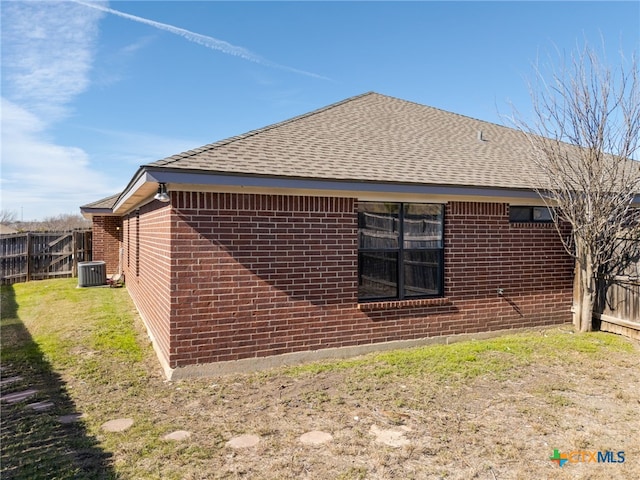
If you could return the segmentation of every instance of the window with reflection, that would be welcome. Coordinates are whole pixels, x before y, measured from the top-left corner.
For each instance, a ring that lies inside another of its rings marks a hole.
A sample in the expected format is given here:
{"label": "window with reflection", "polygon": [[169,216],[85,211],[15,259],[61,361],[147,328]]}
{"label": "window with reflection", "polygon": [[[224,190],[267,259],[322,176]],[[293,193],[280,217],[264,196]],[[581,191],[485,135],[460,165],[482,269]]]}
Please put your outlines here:
{"label": "window with reflection", "polygon": [[511,205],[509,209],[509,221],[513,223],[549,223],[553,221],[553,213],[548,207],[520,206],[515,206]]}
{"label": "window with reflection", "polygon": [[380,202],[359,202],[358,218],[359,252],[359,301],[367,301],[385,299],[403,299],[437,297],[443,295],[443,244],[444,206],[439,204],[398,203]]}

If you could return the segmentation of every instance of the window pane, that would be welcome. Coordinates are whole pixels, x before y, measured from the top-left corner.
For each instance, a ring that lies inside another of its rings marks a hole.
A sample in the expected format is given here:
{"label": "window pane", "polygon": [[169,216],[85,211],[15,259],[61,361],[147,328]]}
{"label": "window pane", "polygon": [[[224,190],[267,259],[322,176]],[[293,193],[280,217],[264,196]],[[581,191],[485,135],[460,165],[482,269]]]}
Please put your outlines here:
{"label": "window pane", "polygon": [[529,222],[532,220],[531,215],[531,207],[526,207],[510,206],[509,211],[509,220],[512,222]]}
{"label": "window pane", "polygon": [[405,251],[403,256],[404,266],[404,297],[436,295],[441,294],[441,254],[439,250],[431,251]]}
{"label": "window pane", "polygon": [[551,211],[546,207],[520,206],[510,206],[510,213],[509,218],[511,222],[550,222],[553,220]]}
{"label": "window pane", "polygon": [[359,202],[359,248],[364,249],[397,249],[399,245],[399,204],[393,203]]}
{"label": "window pane", "polygon": [[397,259],[398,257],[396,252],[361,252],[359,256],[359,290],[358,295],[359,299],[390,298],[397,297],[398,293],[397,288]]}
{"label": "window pane", "polygon": [[533,210],[533,220],[535,221],[544,222],[548,222],[552,221],[552,217],[551,212],[547,207],[534,207]]}
{"label": "window pane", "polygon": [[443,206],[431,204],[404,204],[404,220],[403,224],[404,242],[404,248],[410,249],[427,248],[442,248],[443,230]]}

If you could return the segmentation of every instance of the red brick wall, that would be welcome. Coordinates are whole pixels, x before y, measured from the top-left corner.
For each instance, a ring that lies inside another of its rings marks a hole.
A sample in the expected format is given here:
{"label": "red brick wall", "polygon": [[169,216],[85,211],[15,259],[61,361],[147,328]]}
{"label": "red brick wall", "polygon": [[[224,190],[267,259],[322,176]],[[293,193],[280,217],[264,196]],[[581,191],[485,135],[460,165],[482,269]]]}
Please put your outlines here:
{"label": "red brick wall", "polygon": [[[162,304],[154,315],[165,327],[155,330],[168,345],[170,367],[280,354],[290,352],[510,328],[556,324],[570,321],[572,261],[563,251],[553,226],[544,224],[509,224],[507,204],[448,203],[445,222],[445,299],[437,299],[357,304],[357,203],[354,199],[338,198],[172,192],[171,238],[153,241],[146,235],[160,235],[168,221],[164,213],[162,222],[140,228],[140,277],[146,279],[153,273],[161,281],[155,291],[131,290],[139,305]],[[168,289],[170,284],[170,307],[161,302]],[[498,288],[504,289],[504,295],[498,295]],[[171,265],[167,281],[168,261]]]}
{"label": "red brick wall", "polygon": [[172,313],[176,328],[172,343],[172,367],[184,365],[282,353],[321,347],[341,340],[331,338],[347,310],[353,310],[357,293],[357,220],[353,199],[257,195],[207,194],[178,193],[174,205],[177,213],[173,250],[173,284],[176,290],[172,299]]}
{"label": "red brick wall", "polygon": [[119,259],[119,255],[121,243],[122,227],[122,218],[115,216],[94,216],[92,222],[92,247],[93,251],[92,255],[92,259],[98,261],[104,261],[107,275],[118,273]]}
{"label": "red brick wall", "polygon": [[[565,253],[554,225],[550,223],[509,223],[508,204],[492,204],[457,202],[448,205],[445,227],[445,295],[465,312],[464,320],[469,326],[469,331],[489,330],[499,328],[503,324],[508,327],[523,327],[558,323],[570,320],[572,293],[573,260]],[[498,295],[498,288],[503,289],[503,295]]]}
{"label": "red brick wall", "polygon": [[173,287],[171,283],[171,246],[172,214],[170,205],[155,201],[142,207],[137,211],[125,216],[123,222],[123,258],[126,286],[155,342],[156,349],[168,364],[169,358],[169,347],[171,335],[171,300]]}

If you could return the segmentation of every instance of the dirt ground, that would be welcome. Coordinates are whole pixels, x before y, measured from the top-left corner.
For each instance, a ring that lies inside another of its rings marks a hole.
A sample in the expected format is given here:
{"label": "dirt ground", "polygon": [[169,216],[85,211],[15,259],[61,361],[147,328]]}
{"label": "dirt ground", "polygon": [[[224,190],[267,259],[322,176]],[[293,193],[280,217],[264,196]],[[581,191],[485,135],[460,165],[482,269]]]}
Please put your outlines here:
{"label": "dirt ground", "polygon": [[[124,478],[249,479],[632,479],[640,479],[640,349],[636,341],[631,351],[606,351],[606,356],[569,351],[554,359],[520,364],[505,373],[476,376],[472,379],[443,379],[428,375],[400,375],[394,371],[360,366],[341,370],[292,372],[284,370],[209,379],[167,382],[150,359],[148,367],[154,371],[145,382],[155,395],[128,396],[127,404],[113,405],[111,416],[130,416],[137,422],[130,431],[118,434],[97,433],[98,439],[110,444],[119,435],[113,457]],[[299,437],[312,430],[331,434],[330,440],[319,444],[304,444]],[[247,448],[232,448],[228,442],[239,435],[256,435],[259,443]],[[191,436],[182,442],[151,441],[175,430],[189,431]],[[570,459],[561,467],[550,459],[556,449]],[[96,423],[109,419],[107,412],[94,412]],[[502,352],[488,352],[502,362]],[[598,451],[607,462],[596,463]]]}

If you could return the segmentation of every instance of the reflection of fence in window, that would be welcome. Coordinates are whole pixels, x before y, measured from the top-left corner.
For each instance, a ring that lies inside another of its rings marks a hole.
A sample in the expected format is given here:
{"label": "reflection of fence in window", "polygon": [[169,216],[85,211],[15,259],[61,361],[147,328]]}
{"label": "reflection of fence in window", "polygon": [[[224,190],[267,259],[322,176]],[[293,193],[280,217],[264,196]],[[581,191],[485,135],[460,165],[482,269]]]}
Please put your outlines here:
{"label": "reflection of fence in window", "polygon": [[368,212],[361,212],[361,223],[360,227],[372,230],[390,232],[399,232],[399,220],[396,214],[376,214]]}
{"label": "reflection of fence in window", "polygon": [[436,295],[439,293],[440,275],[440,253],[437,251],[404,251],[404,284],[405,296],[419,296]]}
{"label": "reflection of fence in window", "polygon": [[[389,297],[397,296],[397,287],[398,257],[397,252],[361,252],[360,257],[360,298]],[[440,290],[440,251],[405,251],[403,260],[404,266],[404,296],[408,297],[437,295]]]}
{"label": "reflection of fence in window", "polygon": [[[442,239],[442,223],[440,219],[409,219],[405,218],[403,225],[404,231],[405,247],[408,242],[412,242],[411,248],[438,248]],[[422,241],[425,245],[420,244]]]}
{"label": "reflection of fence in window", "polygon": [[407,204],[365,203],[359,207],[359,298],[363,300],[379,298],[410,298],[442,295],[443,206],[434,204]]}
{"label": "reflection of fence in window", "polygon": [[359,264],[360,272],[359,278],[360,280],[359,296],[364,299],[368,298],[393,297],[397,295],[397,252],[364,252],[360,254]]}
{"label": "reflection of fence in window", "polygon": [[[398,219],[384,215],[364,213],[359,234],[359,242],[360,248],[369,249],[379,249],[396,248],[399,236]],[[420,248],[440,248],[442,241],[442,223],[440,219],[411,219],[405,218],[403,223],[404,247],[413,249]]]}
{"label": "reflection of fence in window", "polygon": [[375,249],[379,250],[388,249],[398,249],[398,235],[390,232],[363,230],[359,231],[359,244],[361,249]]}

